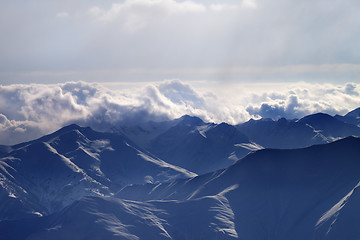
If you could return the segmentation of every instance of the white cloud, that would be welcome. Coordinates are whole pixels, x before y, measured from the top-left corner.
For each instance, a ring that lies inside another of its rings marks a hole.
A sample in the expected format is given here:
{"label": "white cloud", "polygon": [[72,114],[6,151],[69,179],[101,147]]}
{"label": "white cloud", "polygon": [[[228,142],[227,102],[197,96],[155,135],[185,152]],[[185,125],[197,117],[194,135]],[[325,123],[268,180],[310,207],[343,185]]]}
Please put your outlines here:
{"label": "white cloud", "polygon": [[324,112],[332,115],[339,114],[345,114],[350,110],[359,107],[359,103],[360,84],[348,83],[342,86],[329,84],[317,84],[301,83],[299,84],[294,84],[286,89],[280,90],[280,88],[276,91],[272,90],[263,94],[261,100],[257,103],[251,103],[246,107],[249,114],[261,117],[270,118],[277,118],[281,117],[292,118],[300,118],[306,115],[318,112]]}
{"label": "white cloud", "polygon": [[32,139],[54,131],[67,124],[76,123],[85,126],[90,126],[99,130],[105,130],[122,123],[135,123],[152,120],[159,121],[176,118],[185,114],[196,115],[207,121],[220,122],[224,121],[233,124],[246,121],[250,118],[266,117],[275,118],[283,117],[290,118],[299,118],[311,113],[324,112],[331,114],[344,114],[353,109],[359,107],[360,99],[360,83],[348,83],[343,85],[299,83],[285,84],[225,84],[211,86],[198,84],[196,88],[179,80],[161,82],[148,84],[133,84],[131,88],[125,88],[120,84],[121,88],[116,90],[115,84],[111,85],[112,90],[99,84],[82,82],[68,82],[63,84],[45,85],[35,84],[0,86],[0,144],[12,144]]}

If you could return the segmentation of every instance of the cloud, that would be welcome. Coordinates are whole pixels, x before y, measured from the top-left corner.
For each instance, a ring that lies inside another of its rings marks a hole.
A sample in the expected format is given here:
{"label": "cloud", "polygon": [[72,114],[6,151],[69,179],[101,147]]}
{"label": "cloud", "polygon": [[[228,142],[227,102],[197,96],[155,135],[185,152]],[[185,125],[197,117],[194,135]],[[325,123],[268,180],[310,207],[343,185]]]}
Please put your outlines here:
{"label": "cloud", "polygon": [[253,0],[243,0],[242,5],[243,7],[252,8],[257,8],[257,3]]}
{"label": "cloud", "polygon": [[214,3],[209,5],[208,9],[219,12],[224,11],[234,10],[245,9],[256,9],[258,6],[255,0],[242,0],[240,4],[236,4],[220,3]]}
{"label": "cloud", "polygon": [[40,136],[41,133],[50,131],[53,129],[43,129],[37,124],[33,122],[27,121],[21,121],[9,120],[5,115],[0,113],[0,144],[15,144],[21,142],[30,140],[36,137]]}
{"label": "cloud", "polygon": [[248,105],[247,110],[250,115],[257,117],[276,119],[283,117],[287,118],[292,119],[296,118],[300,116],[306,115],[306,110],[301,111],[302,105],[299,101],[297,94],[290,94],[285,100],[279,99],[275,99],[274,101],[267,103],[263,103],[259,106]]}
{"label": "cloud", "polygon": [[174,0],[126,0],[122,3],[118,3],[112,4],[111,9],[105,10],[97,6],[94,6],[89,9],[89,13],[94,16],[99,20],[105,22],[111,22],[119,19],[123,20],[124,24],[123,25],[125,30],[132,32],[134,32],[148,25],[149,23],[160,20],[170,15],[175,14],[187,13],[202,12],[206,11],[206,6],[192,1],[188,1],[178,2]]}
{"label": "cloud", "polygon": [[235,124],[246,121],[251,118],[299,118],[311,113],[324,112],[331,114],[344,114],[353,109],[359,107],[360,97],[360,83],[348,83],[343,85],[299,83],[287,84],[243,84],[212,86],[207,83],[196,87],[179,80],[169,80],[161,82],[145,84],[133,84],[133,88],[126,88],[120,83],[120,88],[116,89],[115,84],[111,85],[112,90],[100,84],[81,82],[69,82],[62,84],[43,85],[37,84],[29,84],[0,86],[0,144],[12,144],[33,139],[56,130],[66,125],[73,123],[92,127],[98,130],[108,130],[115,126],[123,124],[135,124],[147,121],[162,121],[177,118],[185,114],[196,115],[206,121],[215,122],[226,122]]}
{"label": "cloud", "polygon": [[27,1],[25,5],[13,0],[0,7],[0,31],[3,35],[0,39],[0,77],[3,83],[55,83],[82,79],[95,82],[108,81],[154,81],[177,78],[188,80],[198,80],[209,79],[221,81],[315,81],[345,82],[358,80],[360,70],[358,60],[360,55],[358,23],[359,4],[354,0],[334,1],[330,3],[324,0],[292,2],[281,0],[268,1],[262,0],[213,0],[209,1],[151,0],[136,0],[110,1],[63,1],[59,4],[47,4],[45,0]]}
{"label": "cloud", "polygon": [[265,118],[272,118],[276,119],[282,117],[291,119],[300,118],[306,115],[318,112],[324,112],[332,115],[339,114],[344,114],[350,110],[359,107],[359,102],[360,84],[351,83],[347,83],[343,85],[319,84],[300,83],[298,84],[294,84],[286,90],[280,91],[272,91],[262,94],[261,99],[261,103],[250,103],[247,108],[247,110],[251,115]]}
{"label": "cloud", "polygon": [[178,80],[174,80],[172,81],[168,81],[163,83],[158,86],[158,88],[161,94],[162,94],[171,101],[176,104],[183,104],[192,106],[196,108],[200,108],[204,107],[205,103],[204,99],[193,89],[192,89],[190,85],[185,84],[182,82]]}
{"label": "cloud", "polygon": [[349,95],[354,95],[359,96],[360,91],[359,86],[358,84],[352,83],[346,83],[344,88],[344,92]]}

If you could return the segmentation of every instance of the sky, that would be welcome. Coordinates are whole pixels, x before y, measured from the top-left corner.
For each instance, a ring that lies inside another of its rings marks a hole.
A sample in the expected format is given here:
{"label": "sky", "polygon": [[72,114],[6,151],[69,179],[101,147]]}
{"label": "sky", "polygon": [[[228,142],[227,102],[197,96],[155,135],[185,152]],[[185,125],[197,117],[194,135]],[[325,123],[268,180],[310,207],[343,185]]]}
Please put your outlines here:
{"label": "sky", "polygon": [[307,81],[341,83],[359,81],[360,69],[360,43],[360,21],[359,17],[360,5],[357,0],[317,0],[313,1],[263,0],[204,0],[192,1],[158,0],[127,0],[123,1],[109,0],[98,1],[92,0],[68,0],[56,1],[34,0],[16,0],[12,1],[1,1],[0,14],[0,78],[2,84],[23,83],[54,83],[70,81],[104,82],[155,81],[167,79],[180,79],[184,81],[199,81],[272,82]]}
{"label": "sky", "polygon": [[103,130],[125,123],[137,123],[150,120],[160,121],[179,117],[185,114],[196,115],[206,121],[236,124],[255,118],[299,118],[312,113],[344,114],[360,106],[360,17],[360,5],[357,0],[325,0],[305,1],[273,0],[200,0],[196,1],[164,0],[102,0],[68,0],[56,1],[34,0],[0,1],[0,144],[12,144],[42,136],[68,124],[74,123]]}

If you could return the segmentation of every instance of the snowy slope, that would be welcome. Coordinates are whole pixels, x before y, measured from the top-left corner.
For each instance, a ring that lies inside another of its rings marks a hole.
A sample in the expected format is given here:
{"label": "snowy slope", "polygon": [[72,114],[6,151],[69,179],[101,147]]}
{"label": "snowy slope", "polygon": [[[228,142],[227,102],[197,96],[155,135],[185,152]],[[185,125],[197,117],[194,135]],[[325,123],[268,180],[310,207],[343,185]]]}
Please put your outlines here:
{"label": "snowy slope", "polygon": [[[239,159],[254,149],[250,147],[262,148],[259,146],[250,144],[248,137],[243,134],[234,127],[228,124],[224,123],[219,124],[205,123],[197,117],[183,116],[177,124],[155,138],[146,146],[148,150],[157,156],[172,164],[177,165],[194,172],[201,174],[224,168],[229,166]],[[249,145],[241,145],[245,143]]]}
{"label": "snowy slope", "polygon": [[300,123],[306,124],[312,126],[315,130],[319,131],[325,136],[329,138],[341,138],[349,136],[360,136],[360,128],[352,124],[346,123],[338,119],[327,114],[322,113],[318,113],[316,114],[310,115],[303,118],[298,121]]}
{"label": "snowy slope", "polygon": [[[239,239],[272,239],[276,240],[289,239],[336,239],[341,234],[349,237],[340,239],[356,240],[360,238],[360,234],[353,219],[358,219],[359,208],[357,188],[356,187],[360,178],[360,138],[349,137],[329,144],[313,146],[305,149],[287,150],[262,150],[251,154],[227,169],[210,174],[199,176],[186,181],[182,180],[169,183],[154,185],[149,184],[142,186],[128,186],[118,193],[118,197],[130,199],[137,199],[143,197],[142,201],[150,198],[157,199],[174,199],[189,200],[218,194],[231,188],[225,195],[234,214],[234,223]],[[319,227],[319,222],[324,214],[337,205],[349,193],[351,194],[343,208],[339,210],[339,214],[334,214],[338,219],[333,226],[333,231],[326,235],[323,229],[328,228],[333,219],[329,220]]]}
{"label": "snowy slope", "polygon": [[289,120],[282,118],[276,121],[270,119],[266,119],[254,120],[252,119],[247,122],[240,124],[236,126],[238,129],[249,137],[251,141],[253,141],[267,148],[273,148],[288,149],[305,147],[310,146],[315,144],[319,144],[328,142],[327,138],[323,136],[320,132],[315,131],[311,126],[293,120]]}
{"label": "snowy slope", "polygon": [[[151,154],[120,133],[100,133],[87,128],[71,125],[54,133],[33,141],[12,146],[1,147],[0,164],[0,239],[182,239],[202,239],[293,240],[313,239],[317,240],[338,239],[359,240],[360,236],[358,225],[360,213],[359,196],[360,164],[360,137],[349,137],[330,143],[297,149],[264,149],[253,143],[233,126],[226,124],[207,124],[196,118],[185,116],[172,125],[156,128],[157,133],[148,138],[148,150],[152,149],[156,154]],[[282,119],[270,124],[270,128],[288,129],[278,135],[286,138],[286,133],[301,136],[301,129],[307,129],[304,139],[317,132],[306,124]],[[204,171],[203,175],[197,175],[153,156],[166,156],[174,161]],[[241,159],[237,159],[244,149],[248,155]],[[211,168],[218,169],[225,163],[224,169],[209,172]]]}
{"label": "snowy slope", "polygon": [[355,239],[359,238],[360,234],[360,230],[358,226],[360,221],[360,198],[359,191],[360,181],[357,185],[338,202],[327,211],[323,215],[319,220],[316,225],[319,237],[323,237],[326,239]]}
{"label": "snowy slope", "polygon": [[12,151],[0,157],[0,194],[1,208],[0,219],[15,218],[22,214],[26,216],[30,214],[38,215],[51,213],[62,208],[83,196],[90,195],[110,195],[118,190],[126,184],[165,181],[180,177],[184,178],[196,175],[181,168],[169,164],[145,153],[135,147],[123,136],[119,134],[102,133],[96,132],[89,128],[82,128],[73,124],[52,134],[30,142],[12,146]]}
{"label": "snowy slope", "polygon": [[[106,239],[110,240],[121,239],[210,239],[236,239],[237,235],[234,226],[234,216],[225,196],[217,195],[186,201],[158,201],[142,202],[99,197],[85,197],[74,203],[60,212],[43,218],[35,218],[27,220],[0,222],[0,238],[9,240],[16,239],[27,239],[32,240],[39,239],[43,240],[70,239]],[[19,229],[25,229],[20,232]]]}

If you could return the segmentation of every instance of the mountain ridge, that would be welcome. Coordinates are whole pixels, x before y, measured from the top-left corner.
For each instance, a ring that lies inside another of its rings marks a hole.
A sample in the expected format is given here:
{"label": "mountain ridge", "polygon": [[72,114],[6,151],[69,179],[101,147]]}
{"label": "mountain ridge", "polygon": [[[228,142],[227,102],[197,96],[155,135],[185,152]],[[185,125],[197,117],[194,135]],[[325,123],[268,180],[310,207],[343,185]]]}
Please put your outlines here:
{"label": "mountain ridge", "polygon": [[35,140],[14,146],[10,152],[2,156],[0,160],[1,194],[0,193],[2,203],[20,205],[19,211],[7,212],[0,216],[1,219],[12,218],[23,212],[24,216],[30,214],[48,214],[58,210],[82,196],[91,195],[110,195],[124,185],[131,183],[139,183],[165,181],[175,177],[190,177],[196,175],[189,171],[152,157],[130,145],[127,139],[119,134],[103,133],[96,132],[89,128],[82,128],[76,125],[70,125],[54,133]]}
{"label": "mountain ridge", "polygon": [[147,123],[116,129],[112,132],[97,132],[88,127],[83,127],[73,124],[40,138],[12,146],[0,146],[0,239],[103,239],[243,239],[255,240],[260,239],[281,240],[296,239],[335,240],[344,236],[350,240],[357,240],[360,235],[354,219],[359,219],[360,211],[358,188],[360,176],[360,138],[346,135],[356,135],[358,127],[326,114],[313,114],[298,120],[280,119],[276,121],[270,119],[252,120],[241,125],[207,123],[196,117],[186,116],[161,123]]}

